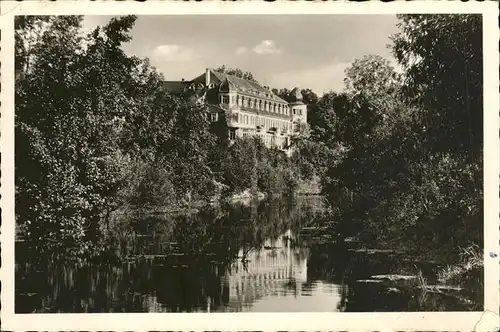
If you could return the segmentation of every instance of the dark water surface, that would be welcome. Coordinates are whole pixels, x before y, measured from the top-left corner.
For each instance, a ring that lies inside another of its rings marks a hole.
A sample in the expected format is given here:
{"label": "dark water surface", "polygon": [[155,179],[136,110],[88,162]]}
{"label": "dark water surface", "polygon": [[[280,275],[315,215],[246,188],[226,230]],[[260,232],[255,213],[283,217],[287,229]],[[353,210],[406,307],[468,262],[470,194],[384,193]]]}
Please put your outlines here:
{"label": "dark water surface", "polygon": [[416,279],[416,265],[432,283],[438,265],[417,261],[404,255],[385,251],[364,251],[355,246],[338,245],[311,235],[311,229],[321,221],[323,208],[321,197],[301,197],[292,201],[284,199],[212,208],[186,216],[173,217],[159,216],[127,216],[116,236],[120,244],[115,253],[122,258],[115,263],[88,264],[81,266],[54,264],[36,267],[19,259],[16,268],[16,313],[45,312],[267,312],[400,311],[472,310],[479,305],[458,291],[427,292],[421,290]]}

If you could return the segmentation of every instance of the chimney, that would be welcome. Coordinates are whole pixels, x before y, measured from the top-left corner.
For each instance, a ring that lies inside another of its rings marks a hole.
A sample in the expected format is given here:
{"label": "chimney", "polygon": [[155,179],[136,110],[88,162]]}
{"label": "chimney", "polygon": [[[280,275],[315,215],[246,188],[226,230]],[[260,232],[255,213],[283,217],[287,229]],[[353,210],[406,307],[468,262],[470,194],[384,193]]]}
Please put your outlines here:
{"label": "chimney", "polygon": [[208,86],[209,85],[211,80],[210,79],[210,69],[208,68],[206,68],[205,84],[205,86]]}

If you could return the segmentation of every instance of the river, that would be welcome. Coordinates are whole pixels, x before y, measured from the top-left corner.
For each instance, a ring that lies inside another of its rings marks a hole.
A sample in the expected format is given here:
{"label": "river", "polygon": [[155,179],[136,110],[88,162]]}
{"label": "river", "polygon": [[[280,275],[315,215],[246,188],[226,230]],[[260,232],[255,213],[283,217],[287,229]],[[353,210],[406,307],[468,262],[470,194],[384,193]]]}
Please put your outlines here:
{"label": "river", "polygon": [[314,235],[314,228],[320,224],[324,207],[320,196],[305,196],[292,199],[277,199],[207,208],[200,212],[177,216],[127,216],[126,228],[117,233],[116,255],[121,258],[112,263],[98,263],[78,265],[50,264],[41,267],[19,260],[16,265],[16,313],[71,312],[328,312],[337,311],[354,312],[399,311],[476,310],[482,301],[480,292],[473,292],[472,296],[465,296],[462,290],[449,290],[430,292],[419,288],[415,268],[419,269],[431,284],[439,263],[418,261],[401,253],[382,250],[366,250],[357,245],[339,245]]}

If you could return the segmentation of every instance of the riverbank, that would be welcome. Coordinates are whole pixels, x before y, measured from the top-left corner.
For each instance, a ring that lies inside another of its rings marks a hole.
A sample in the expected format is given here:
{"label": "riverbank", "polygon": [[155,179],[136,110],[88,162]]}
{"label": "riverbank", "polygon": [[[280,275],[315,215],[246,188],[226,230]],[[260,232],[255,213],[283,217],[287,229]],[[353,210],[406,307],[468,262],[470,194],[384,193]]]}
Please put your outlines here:
{"label": "riverbank", "polygon": [[365,270],[357,271],[351,271],[351,276],[355,279],[355,283],[376,288],[382,293],[388,292],[396,294],[417,294],[421,297],[430,297],[438,301],[454,301],[464,310],[480,310],[483,299],[484,261],[481,247],[474,244],[466,248],[455,248],[454,252],[437,250],[433,244],[421,245],[416,251],[413,243],[400,242],[399,246],[389,245],[382,243],[367,243],[353,237],[344,239],[333,233],[331,229],[320,224],[313,227],[305,227],[301,229],[300,234],[303,239],[327,251],[347,251],[349,256],[356,257],[355,263],[351,262],[350,264],[373,265],[372,274],[366,274]]}

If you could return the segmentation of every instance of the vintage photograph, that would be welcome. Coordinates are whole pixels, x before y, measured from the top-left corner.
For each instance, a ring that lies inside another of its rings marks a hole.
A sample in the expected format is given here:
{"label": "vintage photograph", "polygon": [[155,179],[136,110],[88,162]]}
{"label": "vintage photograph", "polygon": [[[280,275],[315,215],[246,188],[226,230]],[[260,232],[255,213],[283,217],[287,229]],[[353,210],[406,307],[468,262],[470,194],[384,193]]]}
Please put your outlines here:
{"label": "vintage photograph", "polygon": [[[114,316],[119,326],[136,329],[134,314],[173,314],[150,317],[177,317],[195,323],[197,316],[216,324],[255,314],[270,314],[297,322],[301,314],[372,313],[370,327],[392,313],[428,317],[428,324],[444,321],[433,314],[462,312],[476,328],[483,317],[470,315],[494,310],[498,296],[488,299],[488,289],[498,294],[498,282],[486,276],[498,259],[498,235],[490,240],[487,232],[498,232],[498,161],[491,149],[498,141],[498,111],[485,95],[498,85],[497,67],[487,67],[486,49],[491,53],[485,14],[473,11],[409,12],[293,12],[236,11],[229,14],[206,9],[205,14],[176,10],[97,11],[97,2],[91,10],[11,10],[12,26],[2,25],[2,85],[12,79],[12,90],[2,90],[2,218],[12,226],[2,225],[2,262],[13,267],[2,273],[2,309],[12,302],[8,323],[31,322],[28,329],[66,318],[65,325],[50,325],[57,329],[68,328],[79,316],[87,331],[91,320]],[[5,49],[11,47],[11,59],[12,71],[5,72]],[[252,318],[254,328],[271,321],[264,315]],[[146,318],[143,329],[158,328]],[[11,94],[13,99],[7,109],[4,103]]]}
{"label": "vintage photograph", "polygon": [[16,257],[15,310],[19,313],[138,312],[277,312],[480,311],[483,307],[483,132],[482,15],[418,15],[364,15],[172,16],[16,16],[15,21],[16,98],[15,103]]}

